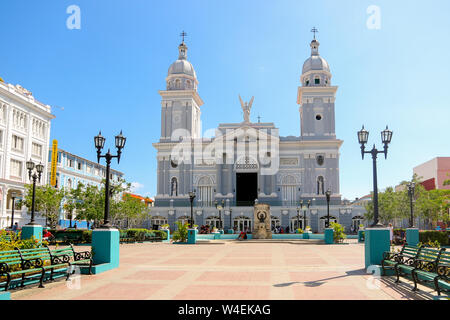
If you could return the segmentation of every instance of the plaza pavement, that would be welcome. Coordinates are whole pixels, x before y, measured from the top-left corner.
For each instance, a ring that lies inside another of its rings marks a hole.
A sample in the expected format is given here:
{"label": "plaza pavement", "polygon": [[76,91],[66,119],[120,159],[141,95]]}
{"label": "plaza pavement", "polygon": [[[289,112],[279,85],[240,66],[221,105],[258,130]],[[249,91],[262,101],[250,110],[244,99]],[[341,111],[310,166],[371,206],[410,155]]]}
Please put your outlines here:
{"label": "plaza pavement", "polygon": [[[277,241],[252,240],[248,241],[217,241],[203,241],[196,245],[178,245],[162,243],[149,243],[121,244],[120,249],[120,268],[96,275],[82,275],[69,282],[62,280],[45,284],[45,289],[36,287],[13,291],[11,296],[13,300],[42,299],[57,300],[80,299],[86,300],[101,299],[170,299],[256,300],[301,299],[387,300],[394,299],[431,299],[435,293],[430,288],[419,286],[421,290],[417,293],[411,293],[412,282],[405,280],[395,287],[392,277],[384,277],[378,282],[364,272],[364,245],[352,240],[346,240],[347,244],[324,245],[323,241],[305,240]],[[87,247],[77,247],[77,251]]]}

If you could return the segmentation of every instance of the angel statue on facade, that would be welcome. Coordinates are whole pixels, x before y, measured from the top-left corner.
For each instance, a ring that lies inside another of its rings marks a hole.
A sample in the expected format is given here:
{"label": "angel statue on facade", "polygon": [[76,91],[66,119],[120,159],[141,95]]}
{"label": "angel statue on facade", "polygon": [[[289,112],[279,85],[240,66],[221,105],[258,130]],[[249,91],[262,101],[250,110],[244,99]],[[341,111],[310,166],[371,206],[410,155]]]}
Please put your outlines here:
{"label": "angel statue on facade", "polygon": [[244,115],[244,122],[248,123],[249,121],[250,123],[250,112],[254,98],[253,96],[248,104],[246,101],[245,104],[239,94],[239,97],[241,105]]}

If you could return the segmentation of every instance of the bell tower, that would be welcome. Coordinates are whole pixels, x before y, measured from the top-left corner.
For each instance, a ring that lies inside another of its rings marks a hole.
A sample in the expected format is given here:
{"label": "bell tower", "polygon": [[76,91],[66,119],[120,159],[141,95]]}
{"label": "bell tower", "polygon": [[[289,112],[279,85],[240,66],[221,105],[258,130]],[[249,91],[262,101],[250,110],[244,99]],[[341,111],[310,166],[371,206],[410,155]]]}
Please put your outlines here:
{"label": "bell tower", "polygon": [[184,41],[186,35],[183,31],[182,35],[183,39],[178,48],[179,52],[179,57],[169,68],[166,80],[166,90],[160,90],[159,93],[162,97],[161,104],[161,133],[160,142],[179,141],[180,137],[199,138],[201,130],[201,123],[200,118],[201,112],[200,107],[204,104],[197,91],[198,82],[195,71],[191,63],[187,59],[187,52],[188,48]]}

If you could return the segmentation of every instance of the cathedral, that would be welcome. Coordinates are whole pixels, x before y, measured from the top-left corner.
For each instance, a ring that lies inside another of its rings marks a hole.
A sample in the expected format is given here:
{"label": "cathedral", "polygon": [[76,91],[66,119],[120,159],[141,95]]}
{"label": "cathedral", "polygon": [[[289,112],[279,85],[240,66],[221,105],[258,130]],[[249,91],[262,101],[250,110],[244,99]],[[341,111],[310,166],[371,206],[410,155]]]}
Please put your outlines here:
{"label": "cathedral", "polygon": [[250,122],[250,115],[254,98],[247,102],[238,97],[243,113],[243,121],[239,123],[222,123],[217,126],[214,138],[201,137],[201,108],[204,103],[199,94],[197,75],[192,64],[188,60],[188,48],[183,39],[178,48],[178,59],[170,65],[166,79],[166,89],[158,91],[161,96],[161,139],[152,145],[157,149],[157,192],[151,223],[153,227],[167,223],[174,230],[176,221],[190,221],[191,211],[190,194],[195,196],[192,204],[194,223],[199,226],[206,225],[238,231],[253,228],[253,207],[256,202],[270,205],[272,227],[281,227],[292,232],[296,229],[310,226],[313,232],[324,232],[329,207],[330,221],[339,222],[349,231],[363,222],[362,210],[341,201],[339,174],[339,150],[343,142],[336,137],[335,126],[335,98],[338,87],[332,84],[332,75],[328,63],[319,53],[320,43],[314,38],[310,44],[311,54],[303,64],[297,95],[298,117],[288,115],[293,119],[300,119],[300,135],[278,136],[278,128],[271,122]]}

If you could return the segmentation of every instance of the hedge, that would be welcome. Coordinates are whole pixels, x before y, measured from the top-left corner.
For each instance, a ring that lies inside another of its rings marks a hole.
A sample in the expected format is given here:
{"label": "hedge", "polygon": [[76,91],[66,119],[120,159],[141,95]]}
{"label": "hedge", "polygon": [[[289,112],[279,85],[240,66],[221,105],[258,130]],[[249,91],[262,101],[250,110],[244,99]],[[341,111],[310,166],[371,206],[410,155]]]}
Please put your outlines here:
{"label": "hedge", "polygon": [[447,246],[449,245],[449,241],[450,231],[435,231],[429,230],[431,231],[420,231],[419,234],[419,241],[423,243],[427,243],[428,241],[435,242],[433,241],[437,241],[439,242],[441,246]]}

